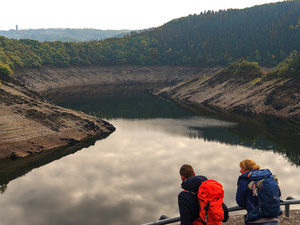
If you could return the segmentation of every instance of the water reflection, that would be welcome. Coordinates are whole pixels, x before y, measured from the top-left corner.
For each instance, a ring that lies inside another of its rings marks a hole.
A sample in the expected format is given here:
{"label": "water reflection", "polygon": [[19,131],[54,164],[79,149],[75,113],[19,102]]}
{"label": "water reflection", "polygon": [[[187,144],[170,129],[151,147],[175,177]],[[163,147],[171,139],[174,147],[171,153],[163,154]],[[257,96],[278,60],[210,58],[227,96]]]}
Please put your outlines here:
{"label": "water reflection", "polygon": [[108,137],[108,134],[92,137],[82,142],[77,143],[73,145],[42,152],[28,157],[15,160],[5,159],[0,159],[0,191],[2,195],[6,191],[8,183],[12,180],[24,175],[34,169],[41,167],[70,154],[73,154],[82,149],[90,146],[94,145],[96,141]]}
{"label": "water reflection", "polygon": [[[10,182],[5,193],[0,199],[0,203],[3,207],[0,213],[3,224],[18,224],[18,221],[22,221],[26,224],[62,224],[66,225],[81,224],[125,225],[140,224],[155,220],[162,214],[173,216],[178,216],[177,201],[177,195],[180,190],[180,178],[177,172],[183,163],[189,163],[193,165],[198,174],[202,174],[212,179],[216,179],[224,185],[225,191],[225,202],[230,206],[236,205],[234,199],[237,178],[239,174],[239,160],[246,158],[252,158],[263,167],[268,167],[279,177],[280,185],[285,199],[288,195],[300,196],[299,187],[294,183],[295,179],[299,179],[299,168],[290,165],[282,155],[267,152],[236,145],[226,145],[212,141],[188,137],[185,132],[188,128],[182,133],[178,132],[170,133],[166,127],[174,127],[175,120],[148,119],[144,120],[113,119],[109,121],[116,126],[117,130],[107,138],[96,143],[92,146],[33,170],[24,176]],[[229,127],[235,124],[221,124],[217,126]]]}
{"label": "water reflection", "polygon": [[[278,176],[283,198],[291,195],[300,199],[300,187],[294,182],[300,179],[300,170],[296,165],[298,161],[297,148],[291,149],[292,144],[282,150],[279,146],[286,146],[280,142],[298,143],[294,136],[286,140],[291,132],[289,129],[289,122],[278,122],[276,126],[272,123],[271,118],[256,118],[235,114],[218,113],[209,109],[205,111],[190,112],[176,106],[172,103],[149,96],[144,96],[143,105],[134,95],[127,105],[129,113],[125,113],[121,108],[122,101],[116,100],[106,101],[95,96],[91,98],[83,98],[78,106],[88,113],[97,113],[96,109],[103,107],[110,108],[109,103],[118,104],[117,111],[108,116],[110,122],[116,127],[116,131],[108,137],[78,151],[74,154],[71,152],[40,165],[29,167],[30,173],[26,173],[27,168],[22,168],[23,172],[14,177],[8,178],[9,182],[7,186],[3,185],[4,194],[0,196],[0,203],[2,207],[0,212],[1,224],[62,225],[88,224],[93,225],[128,225],[141,224],[156,220],[162,213],[171,216],[178,216],[177,195],[180,190],[180,179],[178,171],[182,163],[189,163],[193,165],[197,173],[219,181],[225,186],[225,203],[229,206],[235,205],[236,182],[239,175],[239,163],[242,159],[249,158],[253,159],[263,168],[267,167]],[[72,96],[73,101],[60,101],[72,108],[77,108],[76,97]],[[139,113],[138,117],[130,116],[130,113]],[[297,131],[296,126],[290,126],[293,131]],[[145,109],[151,111],[144,114]],[[296,157],[289,158],[291,154]],[[102,110],[106,113],[110,110]],[[296,163],[290,163],[293,159]]]}
{"label": "water reflection", "polygon": [[[192,138],[200,138],[209,141],[214,141],[231,145],[241,145],[249,148],[274,151],[287,156],[291,163],[300,166],[300,151],[298,147],[300,144],[300,121],[296,121],[291,119],[275,118],[267,115],[263,116],[257,116],[235,113],[226,112],[210,108],[200,105],[197,107],[182,103],[180,108],[172,102],[152,96],[146,95],[142,93],[145,87],[127,86],[118,86],[110,85],[109,88],[105,87],[86,87],[82,90],[75,89],[69,90],[54,90],[44,94],[47,98],[64,107],[76,109],[101,118],[111,119],[116,118],[138,119],[153,118],[160,118],[169,119],[180,118],[181,122],[177,122],[188,126],[189,132],[183,132],[184,135],[188,135]],[[215,129],[214,121],[232,124],[224,129],[220,125],[220,129]],[[179,132],[179,130],[171,128],[171,132]],[[205,120],[208,124],[201,125]],[[198,117],[192,121],[191,117]]]}

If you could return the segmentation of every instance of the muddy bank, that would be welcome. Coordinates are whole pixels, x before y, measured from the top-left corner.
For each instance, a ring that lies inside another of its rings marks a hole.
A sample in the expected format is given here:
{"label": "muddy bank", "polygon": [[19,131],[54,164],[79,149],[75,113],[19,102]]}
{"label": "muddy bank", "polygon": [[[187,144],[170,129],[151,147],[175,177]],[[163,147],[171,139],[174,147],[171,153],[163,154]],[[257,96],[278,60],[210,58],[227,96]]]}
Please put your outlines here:
{"label": "muddy bank", "polygon": [[200,104],[218,108],[230,111],[269,115],[300,120],[300,79],[294,79],[280,78],[265,80],[251,76],[239,75],[239,76],[222,72],[220,72],[215,74],[192,79],[186,82],[182,82],[176,85],[165,88],[155,93],[160,96],[173,99],[177,101],[186,102],[190,104]]}
{"label": "muddy bank", "polygon": [[78,111],[66,109],[52,104],[46,101],[43,97],[27,88],[19,82],[13,79],[1,80],[0,89],[0,152],[0,158],[15,158],[27,156],[39,152],[67,145],[73,145],[81,141],[89,138],[93,136],[103,137],[107,136],[115,130],[114,126],[105,121],[95,117],[90,116]]}
{"label": "muddy bank", "polygon": [[219,68],[211,68],[168,66],[122,66],[108,67],[93,66],[89,67],[54,68],[46,67],[39,69],[26,69],[15,72],[14,77],[19,80],[32,90],[39,92],[60,88],[80,86],[97,85],[105,86],[106,85],[141,85],[151,87],[164,87],[168,86],[197,77],[212,74],[221,69]]}

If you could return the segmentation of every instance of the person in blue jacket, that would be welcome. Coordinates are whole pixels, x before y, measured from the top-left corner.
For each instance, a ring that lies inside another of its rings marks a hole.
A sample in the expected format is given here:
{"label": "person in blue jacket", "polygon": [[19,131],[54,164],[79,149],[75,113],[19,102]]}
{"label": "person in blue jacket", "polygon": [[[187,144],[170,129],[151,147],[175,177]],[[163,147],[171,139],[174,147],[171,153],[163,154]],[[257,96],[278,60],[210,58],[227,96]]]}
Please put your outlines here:
{"label": "person in blue jacket", "polygon": [[[254,160],[248,159],[246,159],[240,162],[240,171],[241,175],[239,176],[237,184],[236,201],[239,206],[247,208],[246,209],[247,213],[248,213],[254,208],[258,205],[258,200],[256,196],[253,196],[253,192],[248,187],[249,182],[250,184],[250,179],[247,175],[255,170],[259,170],[260,166],[256,164]],[[278,218],[260,218],[260,219],[253,221],[248,221],[244,220],[246,225],[250,224],[261,225],[277,225],[279,220]]]}
{"label": "person in blue jacket", "polygon": [[[191,225],[196,224],[196,222],[199,216],[199,206],[198,195],[197,197],[199,187],[203,181],[207,180],[208,179],[204,176],[200,175],[196,176],[192,166],[187,164],[184,164],[180,169],[179,174],[180,172],[181,179],[182,181],[181,186],[184,190],[179,193],[178,198],[178,203],[180,215],[181,225]],[[229,217],[228,214],[228,210],[227,206],[223,203],[224,217],[223,223],[227,221]]]}

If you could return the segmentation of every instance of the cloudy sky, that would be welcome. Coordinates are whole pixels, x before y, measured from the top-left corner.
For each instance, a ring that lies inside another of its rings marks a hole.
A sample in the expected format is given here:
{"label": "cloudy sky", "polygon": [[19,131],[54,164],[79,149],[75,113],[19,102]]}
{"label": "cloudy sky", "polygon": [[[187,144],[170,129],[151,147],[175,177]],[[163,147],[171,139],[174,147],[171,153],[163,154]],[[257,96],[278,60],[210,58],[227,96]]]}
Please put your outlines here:
{"label": "cloudy sky", "polygon": [[173,19],[199,13],[208,10],[218,11],[219,9],[238,8],[244,8],[267,3],[278,2],[278,0],[232,0],[228,1],[220,0],[190,0],[184,1],[180,0],[154,0],[150,1],[132,0],[87,0],[83,1],[65,0],[39,1],[41,0],[11,0],[1,2],[0,25],[0,30],[4,30],[15,29],[17,24],[20,29],[57,28],[81,28],[110,29],[116,30],[123,29],[142,29],[160,26]]}

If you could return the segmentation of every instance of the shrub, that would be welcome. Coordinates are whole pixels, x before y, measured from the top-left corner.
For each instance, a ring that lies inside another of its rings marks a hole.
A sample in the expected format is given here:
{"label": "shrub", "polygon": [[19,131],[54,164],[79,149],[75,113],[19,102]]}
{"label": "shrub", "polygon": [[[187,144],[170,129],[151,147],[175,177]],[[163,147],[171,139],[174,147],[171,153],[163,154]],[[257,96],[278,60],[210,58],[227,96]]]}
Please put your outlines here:
{"label": "shrub", "polygon": [[300,54],[296,53],[298,52],[294,52],[292,53],[291,53],[289,57],[288,57],[282,62],[277,65],[277,70],[273,71],[273,72],[268,74],[269,79],[270,78],[279,77],[284,77],[289,78],[294,77],[299,77],[300,75]]}
{"label": "shrub", "polygon": [[0,64],[0,77],[3,77],[8,76],[13,74],[13,72],[8,65],[6,65]]}
{"label": "shrub", "polygon": [[263,74],[261,68],[258,64],[257,62],[249,62],[243,59],[243,60],[236,61],[228,66],[228,71],[236,75],[247,75],[260,76]]}
{"label": "shrub", "polygon": [[300,75],[300,54],[292,60],[288,67],[288,71],[290,75],[290,76],[295,77],[299,77]]}
{"label": "shrub", "polygon": [[13,73],[13,72],[8,65],[6,65],[0,64],[0,85],[2,84],[1,81],[1,80],[3,81],[7,81],[11,79],[10,75],[14,74]]}

